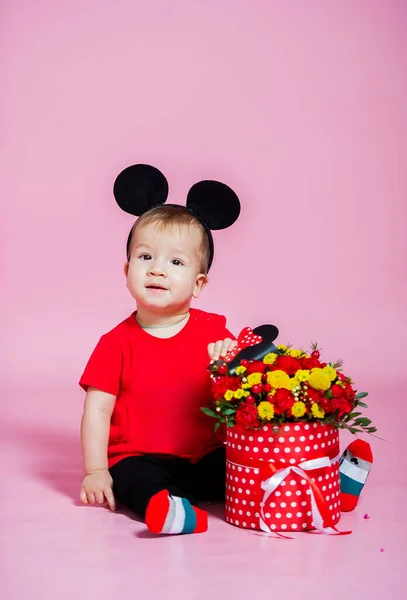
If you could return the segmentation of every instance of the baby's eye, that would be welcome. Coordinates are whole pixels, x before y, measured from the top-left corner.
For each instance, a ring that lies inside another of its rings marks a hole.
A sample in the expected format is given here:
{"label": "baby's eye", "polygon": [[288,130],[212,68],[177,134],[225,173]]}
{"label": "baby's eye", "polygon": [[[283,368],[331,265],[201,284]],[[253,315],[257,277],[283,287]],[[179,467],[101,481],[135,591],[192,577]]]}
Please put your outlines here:
{"label": "baby's eye", "polygon": [[151,255],[147,254],[143,254],[138,257],[142,259],[143,260],[149,260],[151,259]]}
{"label": "baby's eye", "polygon": [[174,259],[170,262],[176,266],[182,266],[183,264],[181,260],[177,259]]}

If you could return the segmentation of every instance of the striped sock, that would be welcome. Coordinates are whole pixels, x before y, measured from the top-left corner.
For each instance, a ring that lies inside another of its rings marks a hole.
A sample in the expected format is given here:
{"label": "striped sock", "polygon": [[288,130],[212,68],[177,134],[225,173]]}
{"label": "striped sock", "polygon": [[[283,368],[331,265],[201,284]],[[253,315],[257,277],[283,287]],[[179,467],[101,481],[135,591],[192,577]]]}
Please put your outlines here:
{"label": "striped sock", "polygon": [[163,490],[155,495],[151,498],[147,507],[145,521],[148,528],[153,534],[177,534],[200,533],[206,531],[208,526],[208,517],[207,512],[193,506],[187,499],[176,496],[171,496],[167,490]]}
{"label": "striped sock", "polygon": [[347,448],[342,455],[340,462],[340,486],[341,494],[340,499],[342,512],[348,512],[353,510],[356,506],[361,492],[369,474],[373,461],[373,457],[370,445],[366,442],[362,440],[354,440]]}

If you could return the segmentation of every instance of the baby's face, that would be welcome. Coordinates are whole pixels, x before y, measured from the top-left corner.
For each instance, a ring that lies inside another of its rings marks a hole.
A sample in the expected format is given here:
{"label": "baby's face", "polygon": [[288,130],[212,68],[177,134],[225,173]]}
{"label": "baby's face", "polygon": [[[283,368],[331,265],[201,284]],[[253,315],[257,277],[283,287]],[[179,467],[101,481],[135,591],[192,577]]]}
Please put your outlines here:
{"label": "baby's face", "polygon": [[188,310],[192,297],[198,297],[207,281],[206,276],[200,272],[200,255],[201,233],[197,227],[185,225],[171,227],[165,230],[160,230],[156,224],[148,224],[135,229],[133,236],[130,262],[125,264],[125,272],[127,279],[127,286],[137,305],[153,312],[161,312],[169,315]]}

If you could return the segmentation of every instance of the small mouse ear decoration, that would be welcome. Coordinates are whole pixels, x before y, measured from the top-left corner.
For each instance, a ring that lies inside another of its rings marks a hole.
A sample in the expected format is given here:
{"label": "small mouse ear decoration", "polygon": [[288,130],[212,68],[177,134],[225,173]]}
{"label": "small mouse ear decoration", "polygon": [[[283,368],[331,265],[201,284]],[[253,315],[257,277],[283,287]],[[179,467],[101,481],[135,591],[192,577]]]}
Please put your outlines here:
{"label": "small mouse ear decoration", "polygon": [[125,168],[116,178],[113,189],[114,196],[119,207],[126,212],[135,216],[139,216],[154,206],[165,203],[167,199],[169,188],[167,180],[163,174],[156,168],[152,166],[143,164],[137,164]]}
{"label": "small mouse ear decoration", "polygon": [[203,222],[212,230],[219,230],[228,228],[236,221],[240,213],[240,202],[235,192],[229,187],[223,183],[211,180],[206,180],[197,183],[192,186],[187,196],[186,206]]}
{"label": "small mouse ear decoration", "polygon": [[246,328],[242,330],[238,337],[238,345],[223,359],[226,363],[230,374],[234,376],[236,367],[239,366],[240,362],[244,359],[251,361],[262,360],[266,354],[273,352],[277,354],[280,354],[274,342],[278,336],[279,332],[277,326],[266,324],[257,327],[254,329]]}

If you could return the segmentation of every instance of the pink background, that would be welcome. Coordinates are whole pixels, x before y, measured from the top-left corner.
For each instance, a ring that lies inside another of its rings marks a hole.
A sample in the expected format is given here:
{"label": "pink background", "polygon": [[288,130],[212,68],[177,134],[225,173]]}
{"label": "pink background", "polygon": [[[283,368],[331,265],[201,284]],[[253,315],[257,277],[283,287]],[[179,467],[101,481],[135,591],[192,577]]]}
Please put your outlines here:
{"label": "pink background", "polygon": [[[406,320],[407,64],[407,3],[394,0],[297,1],[247,0],[147,0],[58,0],[3,0],[0,11],[1,205],[1,357],[2,397],[8,416],[0,421],[7,457],[14,456],[9,478],[24,495],[27,482],[12,479],[18,469],[71,498],[79,492],[80,464],[77,431],[84,397],[76,383],[98,338],[134,310],[122,275],[125,241],[133,220],[116,206],[112,194],[113,180],[122,168],[139,161],[157,165],[170,180],[170,201],[184,203],[188,188],[200,178],[217,178],[231,185],[242,199],[242,216],[232,229],[215,234],[216,254],[210,284],[196,306],[225,314],[233,331],[271,321],[280,327],[280,341],[303,345],[316,340],[323,346],[325,359],[343,358],[358,388],[370,391],[370,411],[387,443],[374,441],[376,464],[369,486],[380,494],[387,479],[406,485],[406,474],[397,464],[404,442],[404,404]],[[395,502],[392,494],[376,500],[377,507]]]}

